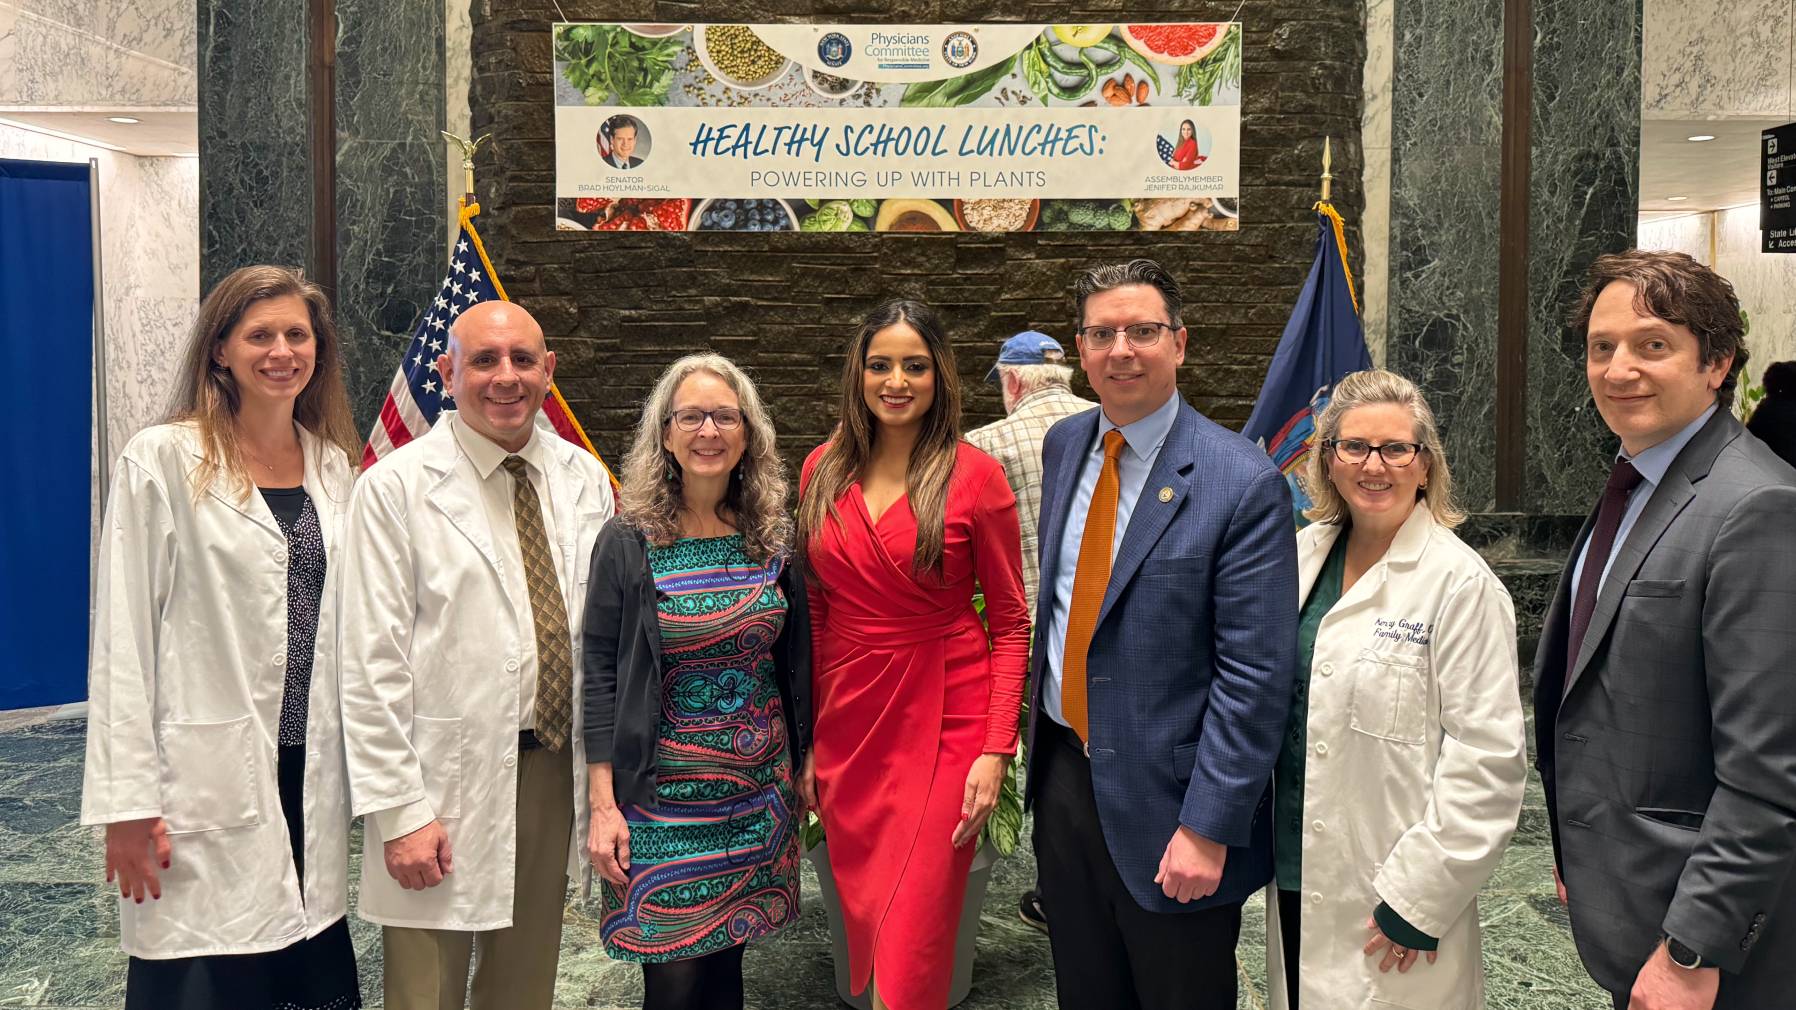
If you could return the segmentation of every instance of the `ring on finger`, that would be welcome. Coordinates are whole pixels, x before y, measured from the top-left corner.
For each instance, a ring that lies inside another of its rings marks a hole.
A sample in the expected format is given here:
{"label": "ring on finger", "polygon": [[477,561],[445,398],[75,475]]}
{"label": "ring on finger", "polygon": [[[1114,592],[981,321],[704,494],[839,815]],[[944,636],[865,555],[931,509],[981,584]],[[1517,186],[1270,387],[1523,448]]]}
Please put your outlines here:
{"label": "ring on finger", "polygon": [[1395,956],[1400,960],[1406,959],[1409,954],[1409,950],[1399,947],[1395,951]]}

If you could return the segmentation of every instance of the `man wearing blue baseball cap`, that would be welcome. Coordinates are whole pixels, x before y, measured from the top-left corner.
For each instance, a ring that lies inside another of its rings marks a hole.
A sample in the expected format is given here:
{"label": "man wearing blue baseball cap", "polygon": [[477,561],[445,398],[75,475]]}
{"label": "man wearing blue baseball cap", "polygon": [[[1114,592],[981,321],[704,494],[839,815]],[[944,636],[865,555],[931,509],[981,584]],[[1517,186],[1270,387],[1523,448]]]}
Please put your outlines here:
{"label": "man wearing blue baseball cap", "polygon": [[[1074,395],[1070,387],[1073,369],[1066,363],[1062,344],[1042,332],[1031,330],[1016,334],[1005,341],[985,381],[1001,386],[1007,418],[967,433],[966,440],[1000,462],[1015,495],[1022,542],[1023,575],[1030,612],[1034,614],[1038,587],[1038,521],[1041,497],[1042,445],[1048,429],[1065,417],[1095,408],[1097,404]],[[1037,890],[1031,889],[1022,896],[1019,913],[1024,922],[1045,932],[1047,925]]]}

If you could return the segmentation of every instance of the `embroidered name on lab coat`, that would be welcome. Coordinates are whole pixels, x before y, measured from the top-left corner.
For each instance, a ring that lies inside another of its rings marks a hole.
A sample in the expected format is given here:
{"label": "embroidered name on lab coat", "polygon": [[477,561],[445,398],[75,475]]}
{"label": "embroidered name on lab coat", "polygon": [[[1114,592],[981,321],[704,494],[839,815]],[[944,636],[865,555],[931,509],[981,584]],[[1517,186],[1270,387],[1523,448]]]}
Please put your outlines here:
{"label": "embroidered name on lab coat", "polygon": [[1419,645],[1431,645],[1433,624],[1414,620],[1377,618],[1375,622],[1374,638]]}

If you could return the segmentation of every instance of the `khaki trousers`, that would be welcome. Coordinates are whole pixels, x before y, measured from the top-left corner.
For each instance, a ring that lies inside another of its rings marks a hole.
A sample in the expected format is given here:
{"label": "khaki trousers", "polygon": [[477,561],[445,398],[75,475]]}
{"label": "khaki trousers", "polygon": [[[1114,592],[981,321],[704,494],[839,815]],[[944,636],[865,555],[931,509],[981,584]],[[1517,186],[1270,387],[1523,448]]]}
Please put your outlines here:
{"label": "khaki trousers", "polygon": [[[572,765],[569,755],[538,748],[518,754],[517,853],[512,927],[478,932],[383,926],[385,1006],[390,1010],[462,1010],[465,998],[472,1010],[549,1010],[552,1006],[567,885],[567,858],[574,819]],[[468,979],[471,958],[474,966],[471,999]]]}

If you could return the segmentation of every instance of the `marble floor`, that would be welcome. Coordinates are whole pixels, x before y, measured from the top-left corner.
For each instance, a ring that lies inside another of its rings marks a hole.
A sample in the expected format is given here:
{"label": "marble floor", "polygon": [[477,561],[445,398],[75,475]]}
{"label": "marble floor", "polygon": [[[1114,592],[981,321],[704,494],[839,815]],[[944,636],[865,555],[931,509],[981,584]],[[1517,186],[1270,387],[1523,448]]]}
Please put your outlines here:
{"label": "marble floor", "polygon": [[[118,952],[115,902],[101,886],[100,849],[92,832],[77,825],[84,725],[76,720],[19,725],[0,721],[0,1008],[115,1008],[122,1005],[125,958]],[[1566,917],[1553,895],[1550,852],[1538,783],[1533,782],[1518,837],[1481,898],[1491,1008],[1514,1010],[1607,1010],[1611,1003],[1586,979],[1570,943]],[[1020,923],[1015,912],[1018,897],[1032,882],[1033,864],[1025,848],[997,865],[985,905],[972,992],[962,1006],[968,1010],[1022,1010],[1054,1004],[1053,976],[1045,937]],[[806,865],[803,898],[808,914],[777,938],[750,948],[745,964],[749,1007],[759,1010],[825,1010],[836,1006],[828,934],[818,902],[816,880]],[[631,1008],[640,1004],[639,969],[604,957],[590,906],[575,902],[567,911],[557,1001],[560,1008]],[[1243,1008],[1263,1008],[1263,917],[1257,900],[1248,908],[1240,946]],[[351,918],[368,1006],[380,1006],[380,950],[378,930]]]}

